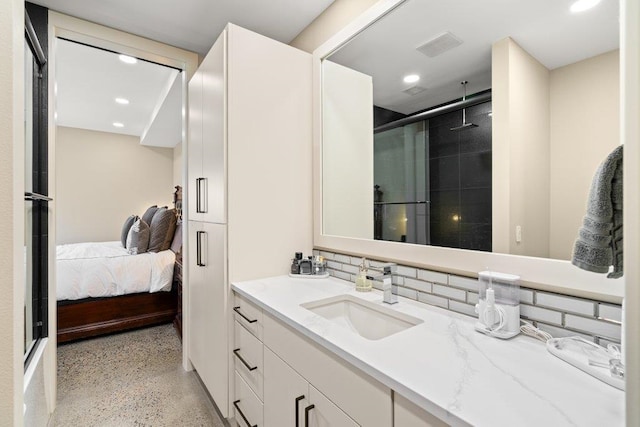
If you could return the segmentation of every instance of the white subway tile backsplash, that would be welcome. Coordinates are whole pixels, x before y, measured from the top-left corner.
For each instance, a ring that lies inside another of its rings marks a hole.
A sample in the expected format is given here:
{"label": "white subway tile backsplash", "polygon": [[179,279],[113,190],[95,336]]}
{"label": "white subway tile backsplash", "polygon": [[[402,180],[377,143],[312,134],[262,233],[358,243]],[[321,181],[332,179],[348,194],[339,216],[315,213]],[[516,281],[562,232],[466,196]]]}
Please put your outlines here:
{"label": "white subway tile backsplash", "polygon": [[599,317],[602,318],[622,322],[622,312],[620,306],[615,306],[607,304],[602,304],[602,302],[599,306]]}
{"label": "white subway tile backsplash", "polygon": [[333,276],[344,280],[351,281],[351,276],[347,273],[346,273],[339,271],[333,271],[332,274]]}
{"label": "white subway tile backsplash", "polygon": [[475,312],[475,306],[456,301],[450,299],[449,304],[449,309],[458,312],[469,315],[470,316],[477,317],[477,314]]}
{"label": "white subway tile backsplash", "polygon": [[432,292],[432,287],[431,283],[426,282],[417,280],[415,279],[405,278],[404,282],[404,286],[424,292],[428,292],[428,293]]}
{"label": "white subway tile backsplash", "polygon": [[349,264],[343,264],[342,266],[342,270],[349,273],[356,274],[359,272],[359,267],[354,266]]}
{"label": "white subway tile backsplash", "polygon": [[556,295],[538,291],[536,295],[536,305],[548,307],[564,311],[590,316],[594,316],[594,305],[593,301],[588,301],[580,299]]}
{"label": "white subway tile backsplash", "polygon": [[402,266],[398,265],[396,273],[400,275],[413,278],[417,277],[417,271],[415,268]]}
{"label": "white subway tile backsplash", "polygon": [[528,318],[528,319],[537,320],[553,324],[562,325],[562,314],[559,312],[546,309],[534,306],[527,305],[521,304],[520,309],[521,316]]}
{"label": "white subway tile backsplash", "polygon": [[[621,322],[621,309],[619,305],[530,289],[525,287],[519,290],[521,316],[537,323],[539,327],[557,337],[578,335],[605,345],[610,342],[618,343],[620,339],[620,325],[615,322]],[[475,317],[475,306],[478,302],[479,283],[477,279],[399,265],[393,279],[393,291],[401,296]],[[335,277],[354,282],[363,258],[314,249],[313,254],[324,256],[327,261],[330,274]],[[379,269],[385,261],[369,260],[369,266]],[[382,282],[373,281],[374,288],[381,290]],[[373,275],[379,271],[372,271]]]}
{"label": "white subway tile backsplash", "polygon": [[467,300],[466,298],[467,303],[474,304],[474,305],[478,303],[479,301],[479,295],[476,293],[471,292],[467,292]]}
{"label": "white subway tile backsplash", "polygon": [[334,256],[335,255],[331,252],[324,251],[320,251],[320,255],[324,257],[327,260],[332,260]]}
{"label": "white subway tile backsplash", "polygon": [[327,261],[327,267],[331,269],[340,270],[342,270],[342,264],[332,261]]}
{"label": "white subway tile backsplash", "polygon": [[599,345],[606,348],[609,344],[614,345],[618,345],[619,348],[621,342],[613,341],[603,338],[599,338]]}
{"label": "white subway tile backsplash", "polygon": [[409,298],[415,300],[417,300],[417,291],[410,289],[402,287],[398,287],[397,289],[398,295],[404,297]]}
{"label": "white subway tile backsplash", "polygon": [[417,270],[417,275],[418,279],[426,281],[444,284],[447,284],[447,275],[443,273],[425,270]]}
{"label": "white subway tile backsplash", "polygon": [[339,254],[335,254],[334,257],[335,260],[342,263],[346,263],[349,264],[351,260],[352,259],[348,256]]}
{"label": "white subway tile backsplash", "polygon": [[475,292],[478,292],[479,289],[478,280],[461,276],[449,275],[449,285]]}
{"label": "white subway tile backsplash", "polygon": [[529,304],[533,304],[533,295],[534,295],[533,291],[524,289],[520,289],[519,291],[520,297],[520,302],[523,303]]}
{"label": "white subway tile backsplash", "polygon": [[433,286],[433,293],[451,298],[463,301],[465,301],[466,297],[466,292],[462,290],[453,288],[446,286],[435,284]]}
{"label": "white subway tile backsplash", "polygon": [[542,330],[550,334],[555,338],[559,338],[571,336],[579,336],[584,338],[590,341],[594,341],[594,337],[592,336],[580,333],[566,329],[546,324],[541,322],[537,322],[537,326]]}
{"label": "white subway tile backsplash", "polygon": [[438,307],[448,308],[448,299],[444,298],[430,294],[419,292],[418,295],[418,301],[433,305],[440,306]]}
{"label": "white subway tile backsplash", "polygon": [[610,323],[598,320],[567,314],[565,317],[565,327],[582,331],[587,333],[620,341],[621,333],[621,325]]}

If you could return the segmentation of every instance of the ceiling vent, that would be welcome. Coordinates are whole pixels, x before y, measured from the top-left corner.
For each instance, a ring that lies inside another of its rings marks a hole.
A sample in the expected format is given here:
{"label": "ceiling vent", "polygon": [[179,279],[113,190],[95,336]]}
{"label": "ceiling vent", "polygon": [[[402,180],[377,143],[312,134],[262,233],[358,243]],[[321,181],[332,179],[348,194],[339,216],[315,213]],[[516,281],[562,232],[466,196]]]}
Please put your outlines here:
{"label": "ceiling vent", "polygon": [[403,92],[411,96],[413,96],[425,91],[428,89],[420,86],[414,86],[403,91]]}
{"label": "ceiling vent", "polygon": [[417,48],[418,51],[425,55],[429,57],[434,57],[439,55],[445,52],[458,46],[464,42],[458,38],[450,32],[446,32],[439,35],[422,45]]}

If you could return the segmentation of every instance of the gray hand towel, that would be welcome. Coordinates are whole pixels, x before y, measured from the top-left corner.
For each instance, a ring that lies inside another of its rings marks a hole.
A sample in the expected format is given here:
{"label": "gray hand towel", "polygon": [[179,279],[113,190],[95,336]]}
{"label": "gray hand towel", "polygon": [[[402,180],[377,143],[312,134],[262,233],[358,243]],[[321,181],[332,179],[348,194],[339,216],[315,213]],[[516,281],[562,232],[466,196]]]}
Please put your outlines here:
{"label": "gray hand towel", "polygon": [[587,205],[587,210],[578,238],[575,243],[572,259],[573,264],[585,270],[600,273],[605,273],[609,271],[609,267],[613,265],[615,270],[606,277],[617,278],[623,276],[623,225],[622,221],[623,187],[622,175],[623,153],[623,145],[617,147],[603,162],[599,167],[593,179]]}

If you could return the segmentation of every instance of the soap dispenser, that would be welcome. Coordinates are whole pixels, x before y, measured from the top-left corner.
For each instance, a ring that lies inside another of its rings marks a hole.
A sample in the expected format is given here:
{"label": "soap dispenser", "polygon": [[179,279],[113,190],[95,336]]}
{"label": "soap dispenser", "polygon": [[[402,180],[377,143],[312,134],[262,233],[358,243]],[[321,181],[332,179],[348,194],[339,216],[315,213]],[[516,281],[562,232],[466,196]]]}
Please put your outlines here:
{"label": "soap dispenser", "polygon": [[366,259],[362,257],[362,261],[359,268],[359,272],[356,277],[356,291],[364,292],[368,292],[372,290],[372,281],[367,278],[367,274]]}

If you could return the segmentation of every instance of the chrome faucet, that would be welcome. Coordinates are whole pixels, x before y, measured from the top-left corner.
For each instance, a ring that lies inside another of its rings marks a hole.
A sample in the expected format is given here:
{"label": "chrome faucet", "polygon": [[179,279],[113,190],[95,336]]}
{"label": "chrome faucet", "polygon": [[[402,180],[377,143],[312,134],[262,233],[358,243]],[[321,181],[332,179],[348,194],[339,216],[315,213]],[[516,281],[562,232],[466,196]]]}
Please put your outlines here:
{"label": "chrome faucet", "polygon": [[393,263],[386,263],[374,268],[370,268],[370,270],[376,270],[381,269],[380,274],[374,275],[368,275],[367,278],[371,280],[377,281],[382,283],[383,299],[383,303],[390,304],[394,304],[398,302],[397,295],[393,293],[392,288],[392,279],[393,275],[396,271],[397,265]]}

